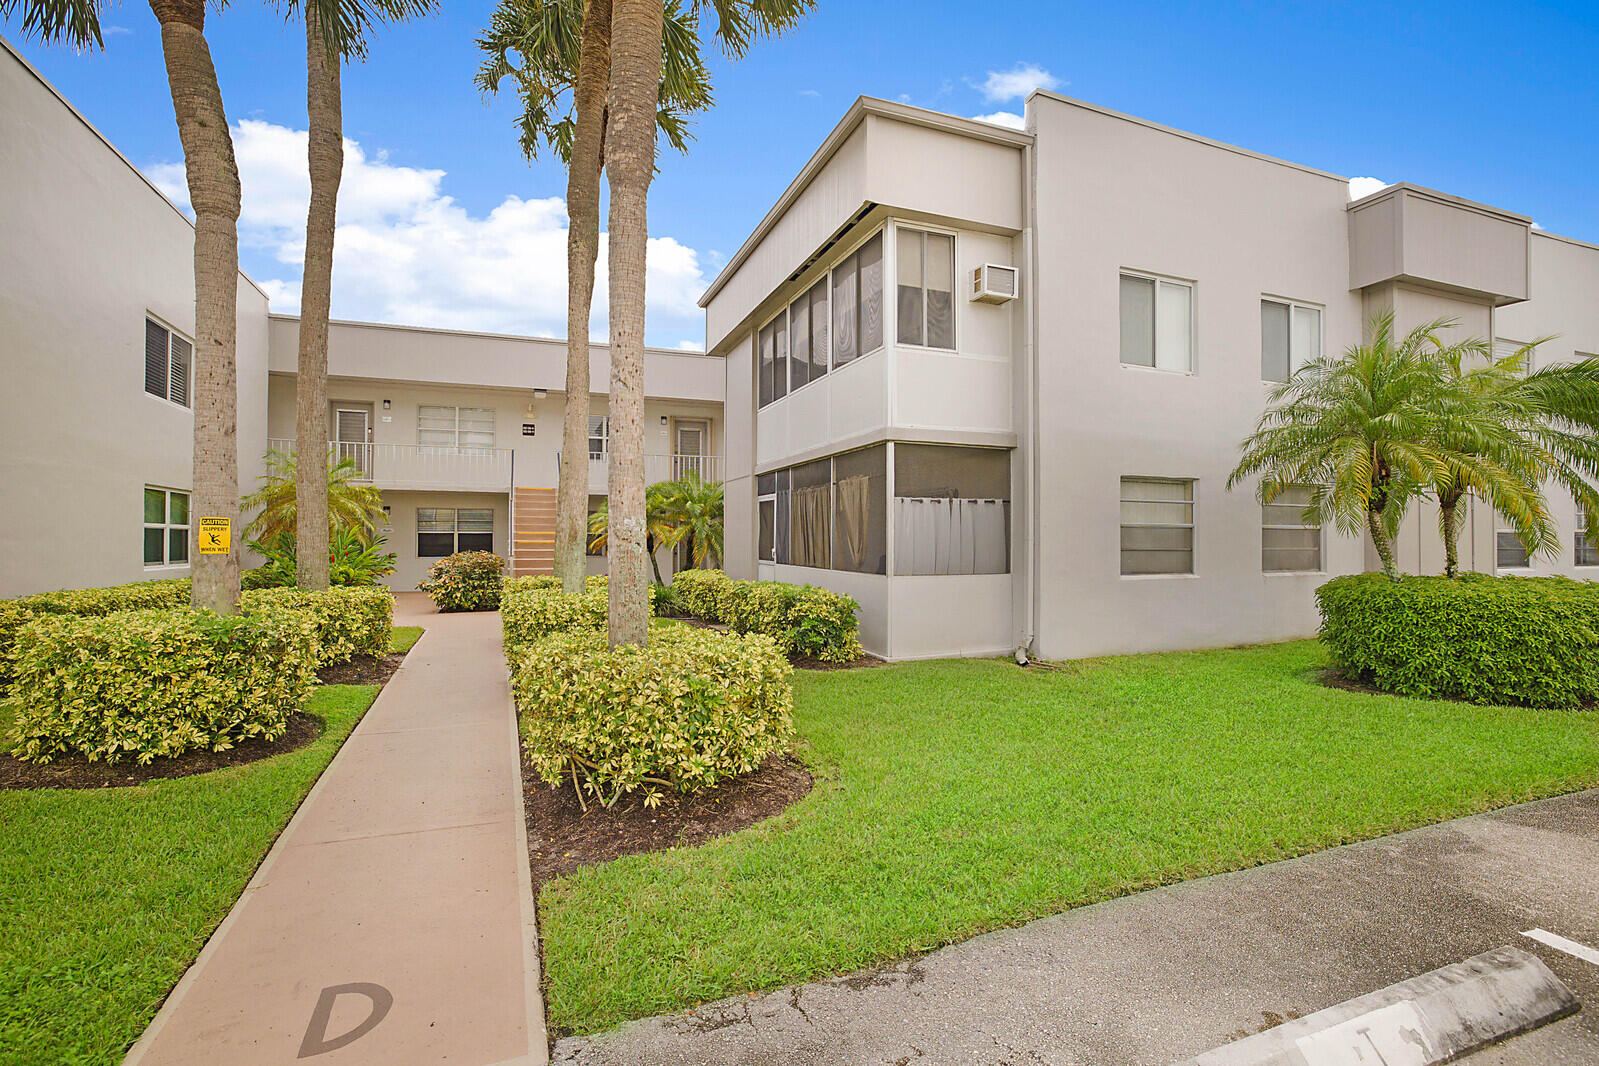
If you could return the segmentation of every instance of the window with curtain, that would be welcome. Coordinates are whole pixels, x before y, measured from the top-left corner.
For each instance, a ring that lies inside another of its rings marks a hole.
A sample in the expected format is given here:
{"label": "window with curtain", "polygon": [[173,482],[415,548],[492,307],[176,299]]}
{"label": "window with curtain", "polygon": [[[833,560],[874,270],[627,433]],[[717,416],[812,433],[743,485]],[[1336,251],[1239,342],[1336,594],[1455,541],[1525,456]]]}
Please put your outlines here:
{"label": "window with curtain", "polygon": [[883,344],[883,234],[879,232],[833,268],[831,285],[832,305],[831,356],[835,368],[879,349]]}
{"label": "window with curtain", "polygon": [[1126,575],[1155,574],[1191,574],[1194,569],[1194,481],[1156,478],[1122,477],[1121,482],[1121,574]]}
{"label": "window with curtain", "polygon": [[[778,561],[800,566],[826,568],[830,567],[831,525],[831,463],[824,459],[792,468],[787,471],[789,484],[788,501],[789,542],[786,561],[780,554]],[[782,483],[780,479],[779,490],[781,495]]]}
{"label": "window with curtain", "polygon": [[1262,326],[1261,371],[1263,381],[1284,382],[1303,365],[1322,356],[1322,313],[1319,308],[1271,299],[1261,299]]}
{"label": "window with curtain", "polygon": [[887,444],[877,445],[837,456],[832,459],[833,531],[832,569],[884,575],[887,571]]}
{"label": "window with curtain", "polygon": [[776,471],[774,497],[775,502],[774,553],[775,562],[788,563],[792,561],[791,540],[791,485],[790,470]]}
{"label": "window with curtain", "polygon": [[895,492],[894,507],[894,573],[898,575],[929,575],[998,574],[1009,572],[1010,454],[1008,450],[898,443],[894,447]]}
{"label": "window with curtain", "polygon": [[896,231],[897,321],[896,334],[898,343],[948,349],[955,348],[954,311],[954,236],[898,227]]}
{"label": "window with curtain", "polygon": [[186,564],[189,560],[190,496],[185,492],[147,486],[144,491],[143,555],[145,567]]}
{"label": "window with curtain", "polygon": [[1575,518],[1574,549],[1574,566],[1599,566],[1599,546],[1586,537],[1587,515],[1583,505],[1580,501],[1576,503]]}
{"label": "window with curtain", "polygon": [[600,416],[590,415],[588,421],[588,450],[590,459],[599,459],[604,458],[608,451],[609,431],[609,421],[608,416]]}
{"label": "window with curtain", "polygon": [[776,495],[777,477],[776,473],[758,475],[756,488],[757,494],[757,559],[763,561],[775,561],[776,505]]}
{"label": "window with curtain", "polygon": [[1525,569],[1530,567],[1530,555],[1518,532],[1501,516],[1496,513],[1496,568],[1501,569]]}
{"label": "window with curtain", "polygon": [[787,313],[785,308],[771,324],[774,331],[774,399],[782,399],[789,390],[789,362]]}
{"label": "window with curtain", "polygon": [[437,558],[446,557],[459,551],[493,551],[494,514],[492,508],[417,508],[417,553],[419,558]]}
{"label": "window with curtain", "polygon": [[1181,372],[1191,372],[1193,368],[1192,287],[1189,283],[1124,273],[1120,277],[1120,356],[1122,364]]}
{"label": "window with curtain", "polygon": [[495,437],[494,429],[495,412],[491,409],[437,405],[420,405],[418,409],[418,444],[427,447],[463,449],[489,449],[494,447]]}
{"label": "window with curtain", "polygon": [[1287,489],[1262,507],[1262,569],[1267,572],[1289,572],[1320,571],[1322,567],[1322,529],[1320,524],[1305,521],[1305,512],[1311,501],[1312,489],[1296,486]]}
{"label": "window with curtain", "polygon": [[789,383],[791,392],[809,383],[811,366],[810,347],[810,307],[808,294],[797,298],[788,308],[789,334]]}
{"label": "window with curtain", "polygon": [[828,299],[828,283],[825,277],[813,286],[808,295],[810,307],[810,361],[809,380],[815,380],[826,374],[829,368],[829,329],[830,315]]}
{"label": "window with curtain", "polygon": [[774,398],[774,356],[775,322],[758,331],[756,340],[758,369],[758,406],[763,407],[771,403]]}

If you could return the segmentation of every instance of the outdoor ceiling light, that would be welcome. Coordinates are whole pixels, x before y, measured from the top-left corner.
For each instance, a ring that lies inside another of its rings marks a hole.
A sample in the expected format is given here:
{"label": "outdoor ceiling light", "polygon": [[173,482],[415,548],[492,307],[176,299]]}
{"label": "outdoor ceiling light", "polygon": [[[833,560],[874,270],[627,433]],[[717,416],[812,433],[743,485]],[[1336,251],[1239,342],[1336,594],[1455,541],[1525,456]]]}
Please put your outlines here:
{"label": "outdoor ceiling light", "polygon": [[547,390],[543,389],[535,389],[533,394],[535,399],[540,400],[547,398],[548,394]]}
{"label": "outdoor ceiling light", "polygon": [[391,409],[391,401],[385,398],[382,402],[382,407],[385,411]]}

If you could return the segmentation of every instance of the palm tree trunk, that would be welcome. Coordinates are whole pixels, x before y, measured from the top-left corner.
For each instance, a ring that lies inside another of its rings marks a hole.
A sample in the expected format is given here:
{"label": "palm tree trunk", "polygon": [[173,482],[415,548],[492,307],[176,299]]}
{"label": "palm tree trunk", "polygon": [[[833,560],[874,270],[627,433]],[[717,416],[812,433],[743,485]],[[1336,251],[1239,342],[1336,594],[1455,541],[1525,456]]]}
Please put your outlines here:
{"label": "palm tree trunk", "polygon": [[610,189],[609,266],[611,353],[610,399],[611,443],[608,485],[610,528],[609,634],[612,646],[647,643],[648,629],[645,490],[643,462],[643,345],[646,297],[647,200],[654,165],[659,82],[662,68],[663,0],[613,0],[611,88],[606,166]]}
{"label": "palm tree trunk", "polygon": [[589,329],[599,238],[599,210],[606,100],[610,78],[611,0],[587,0],[574,100],[574,132],[568,176],[568,285],[569,293],[565,407],[558,488],[555,567],[566,593],[581,593],[585,582],[588,497]]}
{"label": "palm tree trunk", "polygon": [[223,554],[192,554],[192,605],[227,614],[233,613],[239,596],[240,509],[238,492],[236,346],[238,266],[237,224],[240,208],[240,182],[220,89],[204,32],[205,0],[150,0],[161,27],[163,52],[185,162],[188,190],[194,214],[195,332],[193,487],[193,515],[228,519],[230,526],[229,550]]}
{"label": "palm tree trunk", "polygon": [[653,537],[647,537],[646,542],[646,549],[649,556],[650,563],[656,584],[663,584],[665,583],[660,570],[656,556],[657,546]]}
{"label": "palm tree trunk", "polygon": [[1462,517],[1458,512],[1459,494],[1440,497],[1440,527],[1445,551],[1445,577],[1454,578],[1458,576],[1458,541],[1460,518]]}
{"label": "palm tree trunk", "polygon": [[1383,524],[1381,512],[1368,509],[1367,513],[1369,533],[1382,564],[1384,574],[1391,580],[1398,581],[1398,573],[1391,541]]}
{"label": "palm tree trunk", "polygon": [[319,21],[306,10],[309,136],[308,160],[310,192],[302,284],[297,383],[296,543],[296,577],[299,588],[326,589],[330,582],[327,452],[328,427],[327,360],[332,264],[338,191],[342,174],[341,56],[325,42]]}

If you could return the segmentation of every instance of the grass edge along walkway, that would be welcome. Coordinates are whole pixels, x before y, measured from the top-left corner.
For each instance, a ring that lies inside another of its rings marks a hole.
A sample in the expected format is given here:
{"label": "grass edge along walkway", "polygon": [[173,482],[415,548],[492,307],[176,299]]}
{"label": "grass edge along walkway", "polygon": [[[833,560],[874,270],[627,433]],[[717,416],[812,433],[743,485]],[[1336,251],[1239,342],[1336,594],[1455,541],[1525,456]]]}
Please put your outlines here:
{"label": "grass edge along walkway", "polygon": [[116,789],[0,791],[0,914],[0,1063],[106,1064],[119,1062],[233,905],[299,805],[380,691],[377,685],[342,685],[317,688],[305,709],[325,720],[324,734],[302,749],[219,771]]}
{"label": "grass edge along walkway", "polygon": [[1326,652],[1314,641],[1236,649],[1120,657],[1025,671],[999,660],[949,660],[796,675],[796,724],[819,780],[811,795],[772,820],[700,847],[625,858],[548,883],[539,898],[549,1026],[556,1035],[597,1032],[627,1020],[878,964],[1082,905],[1164,884],[1261,864],[1599,783],[1599,713],[1480,707],[1351,692],[1318,683]]}

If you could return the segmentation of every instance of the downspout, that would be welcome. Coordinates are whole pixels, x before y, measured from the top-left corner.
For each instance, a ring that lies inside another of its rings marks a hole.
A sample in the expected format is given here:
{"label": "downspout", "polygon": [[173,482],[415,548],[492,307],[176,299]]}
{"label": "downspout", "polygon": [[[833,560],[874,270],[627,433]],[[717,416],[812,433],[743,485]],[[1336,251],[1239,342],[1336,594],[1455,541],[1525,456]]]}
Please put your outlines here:
{"label": "downspout", "polygon": [[1028,517],[1024,533],[1025,609],[1026,627],[1017,657],[1034,655],[1038,629],[1041,581],[1038,563],[1038,545],[1041,535],[1041,481],[1039,455],[1039,375],[1036,343],[1037,339],[1040,283],[1037,235],[1036,125],[1033,131],[1034,140],[1024,148],[1024,211],[1023,258],[1027,268],[1023,281],[1026,304],[1023,315],[1023,358],[1027,390],[1024,436],[1027,445]]}

